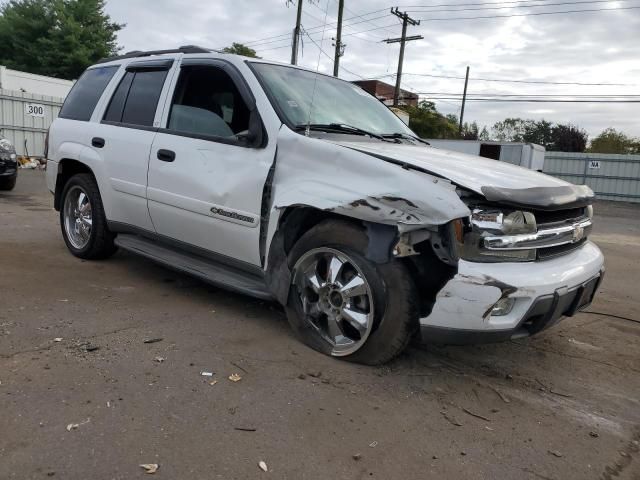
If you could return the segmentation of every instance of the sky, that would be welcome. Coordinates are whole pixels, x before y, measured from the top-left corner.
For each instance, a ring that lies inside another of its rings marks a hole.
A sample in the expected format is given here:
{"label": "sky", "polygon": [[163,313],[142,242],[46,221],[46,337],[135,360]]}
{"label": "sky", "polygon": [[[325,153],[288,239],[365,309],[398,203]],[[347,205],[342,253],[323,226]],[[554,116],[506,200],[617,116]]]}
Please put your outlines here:
{"label": "sky", "polygon": [[[400,45],[384,43],[383,39],[400,37],[402,22],[389,11],[395,5],[422,23],[408,28],[408,35],[422,35],[425,39],[407,42],[401,86],[429,99],[429,93],[454,94],[454,98],[436,101],[437,109],[443,113],[459,114],[466,66],[470,66],[469,97],[487,94],[525,95],[637,95],[640,100],[640,0],[515,0],[413,0],[412,5],[392,4],[382,0],[345,0],[343,38],[346,48],[340,63],[340,77],[349,80],[377,78],[394,83]],[[219,49],[238,41],[254,48],[260,57],[289,63],[291,54],[291,33],[295,23],[296,7],[285,0],[107,0],[106,10],[113,20],[126,25],[118,36],[124,51],[161,49],[190,44]],[[608,126],[640,138],[640,103],[532,103],[467,101],[464,119],[489,126],[509,116],[575,124],[586,130],[591,139]],[[336,34],[338,0],[306,0],[303,6],[302,26],[306,31],[298,61],[300,65],[326,73],[333,72],[333,38]],[[608,10],[554,15],[512,16],[542,12],[596,9]],[[625,85],[555,85],[543,83],[523,83],[519,81],[618,84]],[[490,82],[485,79],[511,80],[519,82]],[[459,17],[492,17],[463,20]]]}

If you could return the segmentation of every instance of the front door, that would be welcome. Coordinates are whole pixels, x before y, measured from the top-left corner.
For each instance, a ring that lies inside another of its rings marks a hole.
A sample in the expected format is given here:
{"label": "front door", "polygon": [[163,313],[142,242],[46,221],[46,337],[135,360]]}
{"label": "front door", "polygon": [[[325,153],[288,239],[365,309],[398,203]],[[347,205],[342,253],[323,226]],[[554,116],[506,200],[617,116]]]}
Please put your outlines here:
{"label": "front door", "polygon": [[253,146],[247,138],[254,106],[241,77],[222,62],[214,60],[204,60],[199,63],[193,61],[183,63],[172,95],[166,125],[156,134],[151,151],[147,192],[149,211],[157,233],[191,246],[256,265],[260,265],[260,222],[263,188],[275,154],[275,140],[268,145]]}

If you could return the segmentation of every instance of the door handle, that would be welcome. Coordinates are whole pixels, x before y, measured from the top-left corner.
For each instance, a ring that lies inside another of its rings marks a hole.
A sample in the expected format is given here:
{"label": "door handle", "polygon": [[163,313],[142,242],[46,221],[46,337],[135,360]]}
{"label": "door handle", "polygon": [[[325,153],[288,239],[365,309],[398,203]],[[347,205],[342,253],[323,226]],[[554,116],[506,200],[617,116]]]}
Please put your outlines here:
{"label": "door handle", "polygon": [[97,137],[93,137],[91,142],[93,147],[99,148],[103,148],[105,145],[105,141],[103,138]]}
{"label": "door handle", "polygon": [[157,152],[157,156],[158,160],[159,160],[167,162],[173,162],[175,159],[175,152],[165,149],[159,149]]}

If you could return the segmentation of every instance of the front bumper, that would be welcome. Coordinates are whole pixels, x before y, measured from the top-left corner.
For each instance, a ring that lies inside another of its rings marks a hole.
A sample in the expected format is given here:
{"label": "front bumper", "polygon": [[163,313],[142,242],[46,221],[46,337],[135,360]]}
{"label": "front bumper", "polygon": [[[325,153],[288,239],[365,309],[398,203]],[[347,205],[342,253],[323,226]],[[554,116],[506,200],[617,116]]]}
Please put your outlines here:
{"label": "front bumper", "polygon": [[[602,280],[604,272],[604,262],[602,254],[596,245],[587,241],[583,246],[568,254],[550,260],[527,263],[477,263],[460,261],[458,273],[444,287],[438,294],[431,315],[420,319],[420,324],[422,340],[427,343],[465,344],[500,341],[534,334],[555,324],[564,316],[571,316],[590,304]],[[497,316],[491,315],[493,307],[501,298],[514,298],[513,308],[507,315]]]}
{"label": "front bumper", "polygon": [[10,160],[6,160],[0,159],[0,177],[12,177],[17,175],[18,165],[16,161]]}

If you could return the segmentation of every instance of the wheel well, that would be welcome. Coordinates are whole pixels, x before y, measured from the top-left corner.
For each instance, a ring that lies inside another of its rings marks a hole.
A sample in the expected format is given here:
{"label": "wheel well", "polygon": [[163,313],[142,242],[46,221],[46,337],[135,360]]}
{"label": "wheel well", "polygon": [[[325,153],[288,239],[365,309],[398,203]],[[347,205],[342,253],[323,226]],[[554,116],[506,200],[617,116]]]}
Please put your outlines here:
{"label": "wheel well", "polygon": [[79,173],[88,173],[93,175],[92,170],[87,165],[76,160],[68,159],[62,159],[59,163],[54,196],[54,208],[59,211],[60,210],[62,193],[64,187],[69,179],[73,176]]}
{"label": "wheel well", "polygon": [[[306,232],[319,223],[328,219],[338,219],[351,222],[366,228],[365,223],[360,220],[306,206],[287,207],[281,216],[278,229],[271,245],[267,277],[275,295],[281,303],[286,303],[290,281],[290,273],[287,263],[287,256],[293,246]],[[426,316],[430,313],[435,301],[437,294],[442,288],[457,272],[457,268],[443,263],[434,253],[428,239],[415,246],[420,254],[392,260],[401,262],[405,264],[419,293],[419,308],[421,316]]]}
{"label": "wheel well", "polygon": [[281,216],[278,231],[281,231],[284,241],[283,246],[287,255],[293,246],[305,233],[316,225],[325,220],[332,219],[339,219],[349,221],[359,225],[363,225],[362,221],[311,207],[301,206],[296,206],[292,207],[288,207]]}

